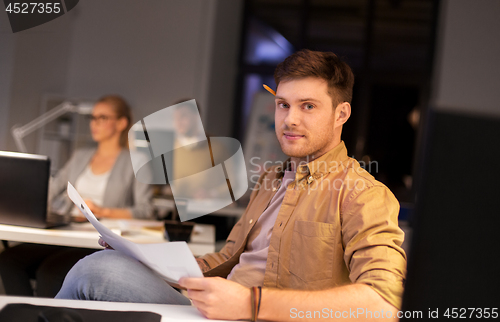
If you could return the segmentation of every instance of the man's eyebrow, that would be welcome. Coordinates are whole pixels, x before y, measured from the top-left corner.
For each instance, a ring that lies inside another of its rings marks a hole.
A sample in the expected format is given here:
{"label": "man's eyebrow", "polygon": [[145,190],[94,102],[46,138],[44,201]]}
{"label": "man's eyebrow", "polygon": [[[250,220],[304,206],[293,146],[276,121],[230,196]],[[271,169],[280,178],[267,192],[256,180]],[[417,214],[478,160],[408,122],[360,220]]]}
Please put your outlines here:
{"label": "man's eyebrow", "polygon": [[[319,100],[312,98],[305,98],[297,100],[300,102],[309,101],[320,102]],[[280,99],[284,100],[288,100],[287,99],[279,96],[276,96],[275,99],[276,100]]]}
{"label": "man's eyebrow", "polygon": [[302,102],[305,101],[311,101],[320,102],[319,100],[312,98],[306,98],[298,100]]}

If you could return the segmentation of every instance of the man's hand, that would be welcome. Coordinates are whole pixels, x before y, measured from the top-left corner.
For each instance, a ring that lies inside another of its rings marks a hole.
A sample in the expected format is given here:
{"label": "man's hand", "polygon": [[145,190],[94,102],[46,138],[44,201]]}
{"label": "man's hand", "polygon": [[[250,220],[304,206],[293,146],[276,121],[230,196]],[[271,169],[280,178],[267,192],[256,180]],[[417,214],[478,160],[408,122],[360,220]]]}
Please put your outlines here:
{"label": "man's hand", "polygon": [[210,277],[208,278],[182,278],[178,281],[180,286],[187,289],[188,295],[197,309],[206,317],[210,319],[225,319],[230,320],[247,319],[251,319],[250,293],[249,289],[237,283],[218,277]]}

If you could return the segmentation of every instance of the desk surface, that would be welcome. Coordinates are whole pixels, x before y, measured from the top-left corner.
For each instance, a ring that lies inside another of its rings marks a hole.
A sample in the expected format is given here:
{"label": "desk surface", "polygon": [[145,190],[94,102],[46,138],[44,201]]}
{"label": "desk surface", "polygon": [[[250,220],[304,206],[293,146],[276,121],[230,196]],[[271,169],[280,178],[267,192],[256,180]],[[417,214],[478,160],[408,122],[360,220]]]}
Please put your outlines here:
{"label": "desk surface", "polygon": [[221,320],[208,320],[193,306],[168,305],[133,303],[123,303],[103,302],[91,301],[69,300],[60,300],[45,298],[23,297],[0,296],[0,309],[9,303],[20,303],[51,306],[75,308],[123,311],[147,311],[156,313],[162,316],[162,322],[179,321],[216,321],[223,321]]}
{"label": "desk surface", "polygon": [[[232,204],[209,214],[212,215],[219,216],[240,218],[246,210],[246,207],[236,207]],[[157,209],[172,210],[175,206],[174,200],[163,198],[153,198],[153,204]],[[192,213],[199,213],[200,216],[206,214],[204,211],[203,204],[202,204],[190,209]]]}
{"label": "desk surface", "polygon": [[[51,229],[42,229],[0,224],[0,240],[56,245],[88,248],[103,249],[98,243],[99,234],[89,222],[84,223],[73,223],[68,226]],[[161,232],[144,229],[144,226],[162,226],[161,222],[148,221],[142,220],[104,220],[100,220],[104,225],[128,239],[137,243],[160,243],[165,242]],[[192,236],[191,241],[188,245],[195,256],[198,256],[215,251],[215,229],[213,225],[196,224]]]}

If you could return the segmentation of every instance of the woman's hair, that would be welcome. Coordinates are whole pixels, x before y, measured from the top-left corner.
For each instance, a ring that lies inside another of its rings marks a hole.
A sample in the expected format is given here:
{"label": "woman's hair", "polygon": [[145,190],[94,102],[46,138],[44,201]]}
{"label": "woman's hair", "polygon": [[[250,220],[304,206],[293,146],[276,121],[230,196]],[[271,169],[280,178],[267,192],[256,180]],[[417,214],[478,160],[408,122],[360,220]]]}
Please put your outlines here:
{"label": "woman's hair", "polygon": [[325,52],[313,51],[305,49],[297,52],[291,55],[278,65],[275,71],[274,76],[277,87],[280,82],[309,77],[317,77],[326,80],[328,84],[328,90],[331,97],[334,109],[339,104],[345,102],[351,102],[354,82],[354,76],[350,67],[336,55],[330,52]]}
{"label": "woman's hair", "polygon": [[125,117],[128,123],[125,129],[121,132],[120,137],[120,143],[119,141],[121,147],[128,148],[128,133],[132,125],[132,114],[131,109],[128,103],[121,97],[117,95],[107,95],[100,98],[96,103],[104,103],[110,105],[116,113],[117,118]]}

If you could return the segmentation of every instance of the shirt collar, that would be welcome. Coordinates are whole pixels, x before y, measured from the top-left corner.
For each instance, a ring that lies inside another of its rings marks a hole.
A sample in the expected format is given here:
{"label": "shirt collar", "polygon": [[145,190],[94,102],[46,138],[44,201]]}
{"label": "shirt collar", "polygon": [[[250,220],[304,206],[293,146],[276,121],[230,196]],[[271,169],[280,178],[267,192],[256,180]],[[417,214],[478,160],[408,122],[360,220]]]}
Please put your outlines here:
{"label": "shirt collar", "polygon": [[[342,163],[348,159],[347,150],[344,141],[341,141],[338,145],[323,155],[316,159],[307,163],[299,165],[298,169],[296,171],[296,178],[299,180],[304,177],[308,175],[323,175],[327,173],[339,171],[339,167],[343,164]],[[290,158],[285,161],[283,166],[277,168],[277,177],[280,178],[284,177],[285,170],[291,170],[291,165]]]}

